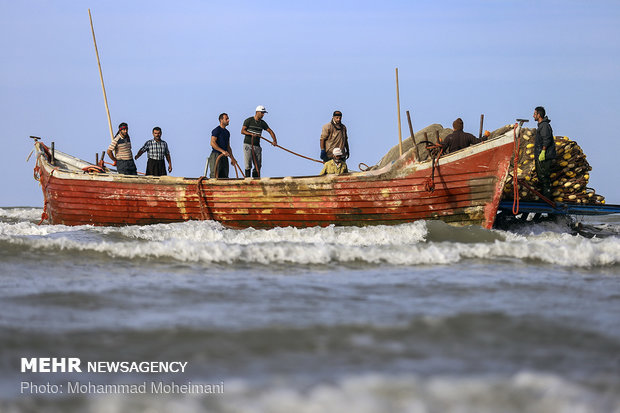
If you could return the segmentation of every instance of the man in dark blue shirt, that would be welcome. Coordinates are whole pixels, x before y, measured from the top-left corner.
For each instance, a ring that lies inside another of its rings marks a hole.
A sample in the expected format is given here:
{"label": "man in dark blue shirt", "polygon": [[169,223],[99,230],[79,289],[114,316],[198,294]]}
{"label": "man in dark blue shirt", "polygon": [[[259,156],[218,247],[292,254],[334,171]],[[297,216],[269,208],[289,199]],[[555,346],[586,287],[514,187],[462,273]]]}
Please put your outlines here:
{"label": "man in dark blue shirt", "polygon": [[[208,167],[211,171],[210,174],[210,178],[228,178],[229,170],[229,163],[227,158],[230,158],[232,163],[236,164],[237,162],[234,157],[230,145],[230,133],[226,128],[229,124],[230,120],[228,115],[225,113],[219,114],[219,126],[213,129],[211,136],[210,145],[212,147],[212,151],[208,159],[207,167],[205,169],[205,175],[206,177]],[[217,161],[218,157],[222,154],[224,155]]]}

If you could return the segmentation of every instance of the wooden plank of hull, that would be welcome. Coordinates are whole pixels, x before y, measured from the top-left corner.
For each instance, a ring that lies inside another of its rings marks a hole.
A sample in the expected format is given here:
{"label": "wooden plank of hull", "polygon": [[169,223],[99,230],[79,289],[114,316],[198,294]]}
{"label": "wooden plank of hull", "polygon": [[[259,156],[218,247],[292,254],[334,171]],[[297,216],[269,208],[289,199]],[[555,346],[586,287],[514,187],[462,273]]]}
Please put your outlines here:
{"label": "wooden plank of hull", "polygon": [[[435,190],[432,194],[412,188],[407,192],[389,193],[382,191],[368,191],[364,194],[358,194],[336,190],[321,196],[294,197],[281,195],[277,197],[271,196],[252,197],[241,194],[236,198],[220,198],[216,192],[202,198],[212,207],[229,207],[233,208],[244,207],[251,205],[262,208],[269,206],[305,206],[340,207],[342,202],[357,206],[374,205],[383,206],[398,205],[411,199],[421,204],[429,204],[437,202],[437,198],[448,197],[456,198],[466,196],[474,198],[478,195],[483,198],[487,196],[490,189],[494,183],[494,179],[490,179],[471,181],[468,186],[458,186]],[[121,197],[112,198],[104,194],[92,193],[88,195],[81,191],[67,190],[59,185],[50,185],[50,191],[58,200],[57,205],[64,207],[69,207],[73,204],[90,205],[94,208],[120,207],[126,206],[128,200],[139,201],[144,208],[160,208],[170,206],[176,207],[179,200],[186,202],[199,203],[198,195],[180,191],[178,196],[153,196],[145,197],[129,196],[125,199]]]}
{"label": "wooden plank of hull", "polygon": [[[147,178],[104,175],[84,175],[59,172],[54,175],[41,160],[41,180],[51,222],[72,225],[86,224],[105,225],[142,224],[181,221],[193,219],[214,219],[233,228],[287,226],[302,227],[333,224],[344,225],[392,224],[422,219],[439,219],[453,223],[482,225],[488,228],[492,225],[508,168],[511,145],[504,144],[491,151],[484,151],[449,163],[449,156],[440,160],[435,177],[435,192],[427,192],[424,186],[430,174],[429,163],[411,165],[411,159],[399,159],[401,167],[384,173],[326,177],[291,178],[211,180],[180,178]],[[412,171],[399,177],[404,165]]]}
{"label": "wooden plank of hull", "polygon": [[[261,214],[265,214],[272,220],[274,215],[295,214],[299,215],[328,214],[335,210],[346,211],[351,214],[354,210],[358,214],[386,214],[422,212],[426,211],[435,212],[441,210],[483,204],[486,191],[480,192],[479,202],[476,202],[476,196],[464,189],[457,194],[453,191],[448,194],[444,191],[437,191],[432,198],[416,198],[417,193],[407,198],[393,199],[379,199],[372,201],[359,201],[353,198],[344,201],[335,196],[336,200],[322,203],[293,202],[291,207],[278,207],[272,202],[263,202],[257,201],[253,204],[235,203],[212,203],[210,207],[213,215],[219,220],[229,221],[233,218],[224,218],[224,215],[247,215],[246,218],[259,219]],[[177,203],[160,201],[154,204],[144,203],[137,205],[119,200],[109,201],[102,203],[93,203],[91,198],[80,198],[76,199],[70,196],[65,196],[56,203],[57,208],[62,211],[63,221],[68,221],[71,213],[77,216],[83,215],[86,209],[91,219],[80,219],[81,222],[95,222],[99,219],[116,217],[124,222],[130,222],[134,219],[138,222],[156,219],[158,216],[167,221],[178,220],[178,207]],[[196,200],[191,216],[198,218],[201,211]]]}

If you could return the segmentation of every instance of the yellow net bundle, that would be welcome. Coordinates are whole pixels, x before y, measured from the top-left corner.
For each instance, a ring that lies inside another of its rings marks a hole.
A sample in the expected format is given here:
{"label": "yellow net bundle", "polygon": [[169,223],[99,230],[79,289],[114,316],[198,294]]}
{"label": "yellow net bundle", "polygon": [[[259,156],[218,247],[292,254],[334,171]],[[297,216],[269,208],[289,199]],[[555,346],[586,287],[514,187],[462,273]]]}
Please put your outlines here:
{"label": "yellow net bundle", "polygon": [[[592,169],[587,160],[586,156],[580,146],[576,142],[565,136],[555,136],[555,142],[557,155],[552,164],[550,177],[551,181],[553,201],[561,202],[591,204],[605,204],[605,198],[601,195],[596,194],[595,190],[588,187],[589,173]],[[534,153],[534,142],[536,129],[523,128],[520,139],[519,161],[517,167],[517,177],[526,181],[536,189],[540,190],[535,164]],[[536,201],[540,198],[528,190],[523,186],[519,186],[520,199],[524,201]],[[513,183],[510,178],[504,188],[504,199],[513,199]],[[512,126],[508,125],[501,130]]]}

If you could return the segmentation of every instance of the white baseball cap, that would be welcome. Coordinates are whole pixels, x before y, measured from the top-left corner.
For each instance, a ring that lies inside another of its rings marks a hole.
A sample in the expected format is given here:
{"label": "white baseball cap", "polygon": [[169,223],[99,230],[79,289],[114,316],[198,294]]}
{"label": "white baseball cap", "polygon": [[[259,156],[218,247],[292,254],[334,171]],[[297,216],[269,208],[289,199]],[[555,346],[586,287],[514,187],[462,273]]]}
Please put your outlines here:
{"label": "white baseball cap", "polygon": [[256,112],[259,112],[268,113],[266,109],[263,105],[260,105],[256,107]]}
{"label": "white baseball cap", "polygon": [[333,154],[333,156],[342,156],[343,154],[341,149],[339,148],[334,148],[332,152]]}

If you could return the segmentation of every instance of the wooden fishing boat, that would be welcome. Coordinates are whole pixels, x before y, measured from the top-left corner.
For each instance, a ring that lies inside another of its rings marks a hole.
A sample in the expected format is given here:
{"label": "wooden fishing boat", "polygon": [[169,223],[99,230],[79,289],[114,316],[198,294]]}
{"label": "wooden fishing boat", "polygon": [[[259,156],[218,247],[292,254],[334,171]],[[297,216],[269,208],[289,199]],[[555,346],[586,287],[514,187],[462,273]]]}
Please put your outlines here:
{"label": "wooden fishing boat", "polygon": [[110,171],[105,173],[87,172],[94,165],[56,150],[53,154],[41,141],[35,141],[36,156],[35,177],[40,180],[45,202],[44,215],[50,224],[79,225],[137,225],[195,220],[215,220],[230,228],[306,227],[336,225],[386,225],[404,223],[422,219],[438,219],[456,225],[479,225],[490,229],[493,225],[513,154],[514,136],[511,131],[496,138],[441,157],[435,163],[431,160],[417,162],[413,148],[383,168],[343,175],[269,178],[216,179],[175,177],[129,176]]}

